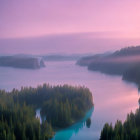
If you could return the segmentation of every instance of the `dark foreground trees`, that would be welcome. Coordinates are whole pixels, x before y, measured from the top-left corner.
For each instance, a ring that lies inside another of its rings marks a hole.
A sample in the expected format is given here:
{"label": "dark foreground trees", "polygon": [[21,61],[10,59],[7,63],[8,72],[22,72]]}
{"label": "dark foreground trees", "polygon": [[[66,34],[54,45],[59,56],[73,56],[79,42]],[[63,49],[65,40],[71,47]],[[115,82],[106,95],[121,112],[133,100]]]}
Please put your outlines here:
{"label": "dark foreground trees", "polygon": [[[38,86],[37,88],[27,87],[23,88],[23,87],[19,90],[13,89],[13,91],[9,92],[4,91],[0,89],[0,140],[46,140],[52,137],[53,137],[54,133],[53,129],[54,127],[61,128],[66,127],[70,125],[76,121],[84,116],[86,112],[87,111],[93,106],[92,95],[90,91],[87,88],[83,87],[74,87],[66,85],[62,86],[52,86],[44,84],[43,86]],[[46,120],[42,122],[42,124],[41,125],[39,121],[35,116],[35,112],[39,107],[41,110],[41,114],[46,117]]]}
{"label": "dark foreground trees", "polygon": [[123,124],[121,121],[117,121],[114,127],[113,128],[112,124],[108,125],[110,124],[105,124],[103,130],[102,129],[100,140],[140,140],[140,109],[137,109],[135,113],[135,114],[131,112],[130,115],[129,113],[126,120]]}
{"label": "dark foreground trees", "polygon": [[51,125],[46,122],[44,122],[41,126],[39,120],[35,118],[35,115],[33,109],[30,107],[25,105],[15,104],[10,103],[11,107],[6,104],[1,104],[0,107],[0,140],[47,140],[47,139],[52,137],[53,136],[53,132],[51,126]]}

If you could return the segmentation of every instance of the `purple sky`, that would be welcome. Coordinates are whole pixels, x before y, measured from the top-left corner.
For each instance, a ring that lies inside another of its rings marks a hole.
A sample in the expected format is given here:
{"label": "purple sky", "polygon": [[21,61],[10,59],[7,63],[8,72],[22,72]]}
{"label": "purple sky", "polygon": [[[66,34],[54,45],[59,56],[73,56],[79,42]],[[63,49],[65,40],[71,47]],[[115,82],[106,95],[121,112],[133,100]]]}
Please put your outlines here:
{"label": "purple sky", "polygon": [[89,53],[93,52],[93,53],[119,49],[119,48],[131,45],[139,45],[140,43],[140,0],[0,0],[0,54],[30,53],[34,54],[51,53]]}
{"label": "purple sky", "polygon": [[75,33],[80,32],[107,32],[105,31],[116,32],[121,37],[127,37],[132,38],[139,37],[140,21],[140,0],[0,0],[0,38],[17,38],[22,37],[39,36],[51,34]]}

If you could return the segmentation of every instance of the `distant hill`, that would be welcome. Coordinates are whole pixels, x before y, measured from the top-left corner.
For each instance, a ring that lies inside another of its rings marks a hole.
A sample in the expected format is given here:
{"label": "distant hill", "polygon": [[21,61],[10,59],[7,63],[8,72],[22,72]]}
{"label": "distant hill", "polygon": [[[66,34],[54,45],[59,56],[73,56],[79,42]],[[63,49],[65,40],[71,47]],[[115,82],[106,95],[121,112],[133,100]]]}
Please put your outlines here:
{"label": "distant hill", "polygon": [[112,54],[113,57],[117,57],[118,55],[118,57],[123,56],[131,56],[140,55],[140,46],[135,46],[137,47],[131,46],[133,47],[122,48],[122,49],[117,51]]}
{"label": "distant hill", "polygon": [[112,74],[123,75],[123,79],[131,81],[133,81],[139,84],[140,80],[140,70],[139,72],[140,64],[140,46],[135,46],[137,47],[130,47],[124,48],[120,50],[113,52],[115,53],[107,54],[99,54],[91,56],[81,58],[81,59],[77,61],[77,64],[83,66],[87,66],[89,70],[99,71],[105,73]]}
{"label": "distant hill", "polygon": [[89,56],[83,57],[77,61],[77,64],[83,66],[88,66],[90,63],[95,62],[102,59],[103,58],[107,56],[109,56],[110,53],[104,53],[102,54],[97,54]]}
{"label": "distant hill", "polygon": [[135,46],[137,47],[131,47],[123,48],[120,50],[118,50],[113,53],[108,53],[98,54],[90,56],[84,57],[78,60],[77,63],[77,64],[85,66],[84,65],[86,66],[90,64],[98,61],[99,62],[108,62],[106,61],[116,62],[114,63],[121,61],[123,62],[126,61],[124,62],[129,61],[138,61],[140,56],[140,46]]}
{"label": "distant hill", "polygon": [[38,69],[42,67],[46,67],[45,66],[44,62],[42,58],[30,56],[22,55],[15,55],[13,56],[1,56],[0,59],[0,66],[7,67],[21,68],[32,69]]}
{"label": "distant hill", "polygon": [[76,54],[67,55],[63,54],[51,54],[53,55],[49,54],[51,55],[43,55],[42,58],[46,61],[71,61],[75,60],[76,61],[82,57],[84,55]]}

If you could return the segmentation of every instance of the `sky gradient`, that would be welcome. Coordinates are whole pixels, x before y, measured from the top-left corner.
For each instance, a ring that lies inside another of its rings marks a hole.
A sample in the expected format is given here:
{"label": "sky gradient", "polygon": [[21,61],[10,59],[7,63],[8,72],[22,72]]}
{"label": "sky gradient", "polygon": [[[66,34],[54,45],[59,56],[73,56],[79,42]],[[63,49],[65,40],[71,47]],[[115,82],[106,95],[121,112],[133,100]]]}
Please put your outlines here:
{"label": "sky gradient", "polygon": [[12,38],[33,37],[46,35],[59,34],[73,33],[94,32],[112,32],[114,37],[139,38],[140,34],[139,30],[140,28],[140,0],[115,0],[117,1],[111,0],[75,0],[0,0],[0,38]]}

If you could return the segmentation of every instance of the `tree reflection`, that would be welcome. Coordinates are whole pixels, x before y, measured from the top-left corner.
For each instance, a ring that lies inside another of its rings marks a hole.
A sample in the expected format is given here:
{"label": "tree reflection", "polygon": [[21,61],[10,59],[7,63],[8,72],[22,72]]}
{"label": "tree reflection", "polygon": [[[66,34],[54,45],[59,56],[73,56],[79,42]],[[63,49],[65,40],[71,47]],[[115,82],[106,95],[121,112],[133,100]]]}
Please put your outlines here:
{"label": "tree reflection", "polygon": [[[76,134],[75,135],[82,129],[86,126],[87,126],[86,120],[87,121],[91,117],[94,110],[94,108],[93,108],[88,111],[83,119],[79,121],[75,124],[65,129],[61,130],[57,132],[56,133],[56,134],[52,140],[58,140],[62,139],[65,140],[69,140],[72,136],[72,135]],[[91,126],[91,121],[90,124]]]}

